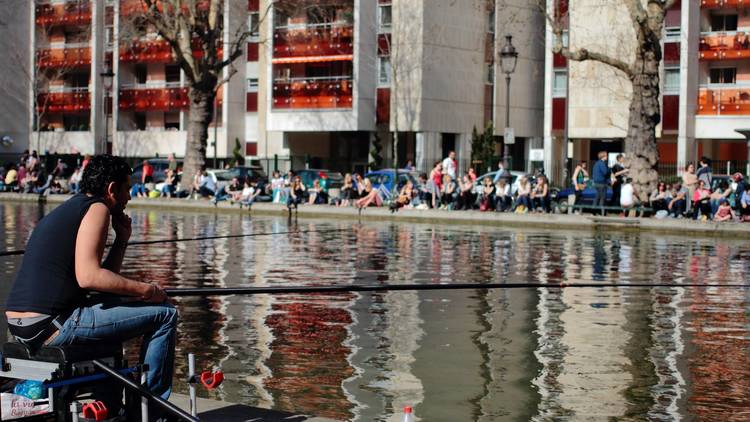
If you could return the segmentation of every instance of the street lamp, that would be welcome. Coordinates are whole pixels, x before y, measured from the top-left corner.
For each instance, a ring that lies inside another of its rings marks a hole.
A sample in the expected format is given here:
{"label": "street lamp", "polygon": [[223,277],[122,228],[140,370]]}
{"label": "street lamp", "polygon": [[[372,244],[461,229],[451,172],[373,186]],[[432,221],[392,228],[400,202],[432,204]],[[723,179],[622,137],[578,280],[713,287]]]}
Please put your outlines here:
{"label": "street lamp", "polygon": [[506,42],[499,53],[501,68],[506,77],[506,124],[504,134],[504,160],[507,166],[509,158],[509,145],[515,141],[511,139],[513,136],[509,121],[510,117],[510,86],[511,76],[514,72],[517,64],[518,53],[512,43],[512,36],[508,34],[505,36]]}
{"label": "street lamp", "polygon": [[103,144],[102,153],[107,153],[107,147],[109,140],[109,123],[107,102],[113,83],[113,79],[115,75],[109,65],[105,63],[104,70],[100,75],[102,79],[104,90],[105,88],[104,97],[104,107],[105,129],[104,140]]}

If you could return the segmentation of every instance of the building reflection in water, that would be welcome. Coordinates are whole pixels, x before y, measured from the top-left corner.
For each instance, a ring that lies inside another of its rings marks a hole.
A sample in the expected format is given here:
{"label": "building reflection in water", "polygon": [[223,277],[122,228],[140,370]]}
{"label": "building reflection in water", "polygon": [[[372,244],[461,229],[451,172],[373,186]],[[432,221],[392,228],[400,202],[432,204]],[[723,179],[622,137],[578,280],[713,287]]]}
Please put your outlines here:
{"label": "building reflection in water", "polygon": [[[449,291],[178,298],[176,302],[181,314],[175,379],[184,380],[186,353],[196,352],[201,371],[217,364],[228,374],[224,385],[210,396],[236,402],[357,421],[397,421],[403,406],[413,405],[420,420],[546,420],[559,419],[750,420],[750,334],[748,289],[721,287],[727,283],[746,283],[750,262],[750,248],[743,242],[666,238],[656,235],[560,232],[376,223],[358,224],[312,220],[301,222],[238,215],[166,214],[134,210],[134,240],[171,239],[233,234],[313,230],[317,232],[135,246],[128,249],[124,274],[170,287],[374,283],[526,282],[547,283],[602,282],[602,289],[538,289]],[[48,209],[30,205],[0,204],[1,242],[5,249],[23,248],[33,226]],[[21,260],[15,257],[3,262],[3,297]],[[665,285],[651,288],[605,287],[646,282]],[[669,285],[686,282],[705,283],[707,288],[682,288]],[[345,232],[325,231],[334,228],[347,228]],[[180,380],[177,391],[186,391]]]}

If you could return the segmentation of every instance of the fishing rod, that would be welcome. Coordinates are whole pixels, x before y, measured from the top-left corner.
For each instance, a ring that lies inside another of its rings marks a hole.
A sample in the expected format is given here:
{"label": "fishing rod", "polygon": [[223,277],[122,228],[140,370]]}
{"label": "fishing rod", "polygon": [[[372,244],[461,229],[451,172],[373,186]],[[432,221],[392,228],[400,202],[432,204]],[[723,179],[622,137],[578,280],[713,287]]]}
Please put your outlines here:
{"label": "fishing rod", "polygon": [[694,283],[678,284],[621,283],[617,284],[587,283],[557,283],[553,284],[541,283],[452,283],[448,284],[414,284],[356,285],[310,286],[280,286],[246,287],[194,288],[169,288],[164,290],[167,295],[173,297],[203,296],[244,295],[271,294],[317,293],[377,292],[392,291],[455,290],[482,289],[516,289],[539,288],[561,289],[572,288],[643,288],[666,287],[701,288],[719,287],[738,288],[750,288],[750,284],[732,284],[712,285]]}
{"label": "fishing rod", "polygon": [[[225,235],[171,239],[166,239],[143,241],[135,241],[126,243],[128,246],[141,245],[147,245],[165,243],[172,243],[192,241],[221,239],[238,238],[260,236],[270,235],[293,234],[318,233],[325,233],[347,231],[351,229],[332,229],[328,230],[298,230],[279,232],[266,232],[245,234]],[[13,250],[0,252],[0,257],[17,255],[21,255],[25,253],[25,250]],[[104,245],[107,247],[112,247],[111,243]]]}

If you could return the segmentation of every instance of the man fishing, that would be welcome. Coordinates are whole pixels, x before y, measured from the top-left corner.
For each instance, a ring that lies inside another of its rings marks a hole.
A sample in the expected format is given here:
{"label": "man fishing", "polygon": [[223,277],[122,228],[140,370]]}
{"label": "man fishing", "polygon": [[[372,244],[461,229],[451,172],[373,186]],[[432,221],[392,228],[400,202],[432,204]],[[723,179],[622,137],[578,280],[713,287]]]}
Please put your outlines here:
{"label": "man fishing", "polygon": [[[125,340],[143,336],[141,358],[149,367],[146,386],[152,393],[167,400],[171,391],[177,319],[176,309],[166,301],[165,291],[157,285],[125,278],[119,274],[131,231],[131,219],[123,212],[129,200],[131,169],[122,158],[102,154],[91,159],[84,171],[80,185],[80,192],[53,210],[38,223],[28,242],[24,258],[7,300],[6,313],[10,332],[18,341],[35,350],[43,346],[62,346],[74,344],[121,343]],[[110,225],[116,234],[106,259],[102,261]]]}

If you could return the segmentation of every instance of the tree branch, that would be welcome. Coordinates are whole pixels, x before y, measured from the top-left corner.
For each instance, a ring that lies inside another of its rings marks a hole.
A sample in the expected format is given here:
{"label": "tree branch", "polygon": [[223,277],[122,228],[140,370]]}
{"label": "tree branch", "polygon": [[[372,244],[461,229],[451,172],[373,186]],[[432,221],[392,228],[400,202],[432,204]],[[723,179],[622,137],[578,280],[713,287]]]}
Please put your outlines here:
{"label": "tree branch", "polygon": [[631,66],[623,61],[599,52],[594,52],[584,48],[580,48],[576,50],[572,50],[568,47],[564,47],[562,43],[562,27],[557,27],[554,31],[555,38],[553,48],[553,53],[561,54],[565,57],[570,60],[582,62],[583,61],[596,61],[610,66],[625,73],[629,78],[633,78],[634,72]]}

